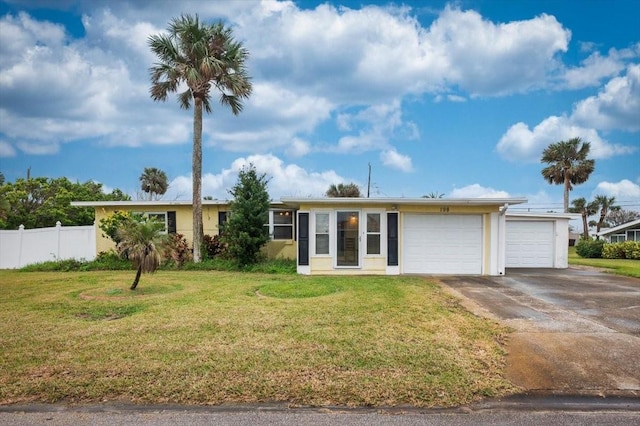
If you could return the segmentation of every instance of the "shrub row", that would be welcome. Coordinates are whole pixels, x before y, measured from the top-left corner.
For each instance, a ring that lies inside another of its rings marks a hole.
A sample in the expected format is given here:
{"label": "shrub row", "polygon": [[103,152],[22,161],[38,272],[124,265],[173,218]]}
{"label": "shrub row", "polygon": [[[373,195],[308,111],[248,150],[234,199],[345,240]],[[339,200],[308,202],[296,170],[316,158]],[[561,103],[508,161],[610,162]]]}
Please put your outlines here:
{"label": "shrub row", "polygon": [[576,253],[583,258],[627,259],[640,260],[640,241],[628,241],[616,243],[607,243],[603,240],[581,239],[576,245]]}
{"label": "shrub row", "polygon": [[580,256],[584,258],[601,258],[604,244],[605,244],[604,240],[600,240],[586,239],[582,238],[576,245],[576,253]]}
{"label": "shrub row", "polygon": [[624,242],[605,244],[602,251],[602,257],[606,259],[627,259],[640,260],[640,241],[624,241]]}

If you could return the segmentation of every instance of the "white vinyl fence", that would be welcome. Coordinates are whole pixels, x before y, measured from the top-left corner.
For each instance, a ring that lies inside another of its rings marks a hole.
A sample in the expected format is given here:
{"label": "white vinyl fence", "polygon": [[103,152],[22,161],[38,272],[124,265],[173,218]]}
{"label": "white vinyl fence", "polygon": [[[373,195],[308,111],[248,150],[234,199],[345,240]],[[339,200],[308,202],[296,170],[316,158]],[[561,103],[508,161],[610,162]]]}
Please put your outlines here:
{"label": "white vinyl fence", "polygon": [[30,264],[48,261],[68,259],[78,259],[93,260],[96,256],[96,249],[95,230],[94,226],[78,226],[62,227],[60,222],[57,222],[56,227],[25,230],[22,224],[18,230],[0,230],[0,269],[8,269],[19,268]]}

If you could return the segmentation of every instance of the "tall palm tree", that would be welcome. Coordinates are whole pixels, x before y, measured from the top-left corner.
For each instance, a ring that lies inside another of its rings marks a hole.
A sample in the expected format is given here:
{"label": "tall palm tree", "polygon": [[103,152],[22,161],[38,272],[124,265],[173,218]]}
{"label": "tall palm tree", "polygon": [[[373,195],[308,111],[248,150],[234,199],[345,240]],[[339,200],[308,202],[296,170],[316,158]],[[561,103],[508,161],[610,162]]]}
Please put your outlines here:
{"label": "tall palm tree", "polygon": [[593,171],[595,167],[595,161],[587,158],[590,150],[590,142],[584,142],[579,138],[574,138],[567,141],[561,141],[550,145],[543,151],[541,162],[550,164],[541,171],[544,178],[551,184],[564,185],[564,211],[566,214],[569,210],[569,191],[573,189],[573,185],[584,183]]}
{"label": "tall palm tree", "polygon": [[158,168],[153,167],[151,168],[145,168],[139,179],[141,184],[141,190],[148,194],[148,199],[151,200],[165,194],[168,188],[168,179],[166,173]]}
{"label": "tall palm tree", "polygon": [[354,183],[344,184],[340,183],[339,185],[331,184],[325,194],[327,197],[331,197],[335,198],[340,197],[354,197],[352,198],[362,197],[358,186]]}
{"label": "tall palm tree", "polygon": [[581,214],[582,218],[583,226],[583,238],[586,239],[589,237],[589,223],[588,218],[597,212],[597,204],[594,202],[588,204],[585,198],[583,197],[575,199],[571,202],[572,206],[568,211],[572,213],[577,213]]}
{"label": "tall palm tree", "polygon": [[610,210],[614,210],[618,207],[614,205],[615,203],[615,197],[608,197],[604,195],[597,195],[594,201],[596,208],[600,208],[600,217],[595,229],[598,234],[603,226],[604,226],[606,218]]}
{"label": "tall palm tree", "polygon": [[162,34],[149,36],[148,44],[159,60],[150,70],[152,85],[150,91],[153,101],[165,101],[169,93],[176,92],[182,83],[188,88],[177,96],[182,109],[190,109],[192,100],[194,105],[193,120],[193,155],[192,159],[193,191],[193,236],[194,262],[199,262],[203,234],[201,188],[202,162],[202,110],[211,113],[211,88],[220,94],[219,100],[222,105],[230,107],[233,114],[237,115],[242,111],[243,105],[242,100],[250,97],[252,86],[244,64],[248,57],[248,52],[241,43],[234,40],[231,29],[226,27],[223,23],[207,24],[200,21],[198,16],[183,15],[172,20],[169,26],[167,35]]}
{"label": "tall palm tree", "polygon": [[163,233],[164,227],[163,223],[153,220],[145,220],[141,221],[133,220],[129,220],[124,223],[122,227],[118,229],[118,237],[121,239],[117,246],[119,254],[127,256],[137,270],[135,278],[130,288],[131,290],[135,290],[139,282],[142,273],[153,273],[158,267],[161,261],[159,246],[164,244],[166,237]]}

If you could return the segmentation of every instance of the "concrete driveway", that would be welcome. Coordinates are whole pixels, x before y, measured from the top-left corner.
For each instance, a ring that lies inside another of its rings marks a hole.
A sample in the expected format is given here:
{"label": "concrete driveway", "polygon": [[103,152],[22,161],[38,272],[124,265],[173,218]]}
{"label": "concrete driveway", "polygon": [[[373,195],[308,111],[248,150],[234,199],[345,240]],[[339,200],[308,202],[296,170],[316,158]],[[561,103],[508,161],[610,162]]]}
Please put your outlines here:
{"label": "concrete driveway", "polygon": [[509,338],[506,375],[511,381],[529,393],[590,395],[613,395],[640,396],[640,279],[621,277],[585,268],[572,268],[563,270],[541,269],[510,269],[503,277],[441,277],[441,282],[453,292],[461,296],[465,306],[477,314],[492,318],[514,329]]}

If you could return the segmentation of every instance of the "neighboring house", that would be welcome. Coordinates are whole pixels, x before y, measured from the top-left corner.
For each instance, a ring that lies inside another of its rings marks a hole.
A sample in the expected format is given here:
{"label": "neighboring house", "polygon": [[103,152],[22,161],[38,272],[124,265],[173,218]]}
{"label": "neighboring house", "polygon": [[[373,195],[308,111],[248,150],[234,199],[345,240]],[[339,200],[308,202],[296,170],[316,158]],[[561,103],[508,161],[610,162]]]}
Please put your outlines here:
{"label": "neighboring house", "polygon": [[[268,227],[272,239],[264,249],[270,258],[282,257],[296,259],[298,272],[302,274],[443,274],[504,275],[506,267],[540,267],[567,268],[568,223],[575,215],[528,215],[508,212],[509,206],[526,202],[524,198],[483,199],[479,198],[451,199],[401,198],[284,198],[271,204]],[[192,203],[183,201],[171,202],[125,201],[121,202],[73,202],[77,206],[93,206],[96,210],[96,222],[117,210],[149,213],[165,221],[167,232],[181,232],[191,243],[192,233]],[[204,234],[216,235],[228,211],[228,202],[203,200]],[[97,253],[112,248],[114,244],[96,227]],[[545,238],[536,238],[542,232]]]}
{"label": "neighboring house", "polygon": [[627,241],[640,241],[640,219],[636,219],[636,220],[611,228],[604,230],[597,234],[599,236],[612,243]]}

